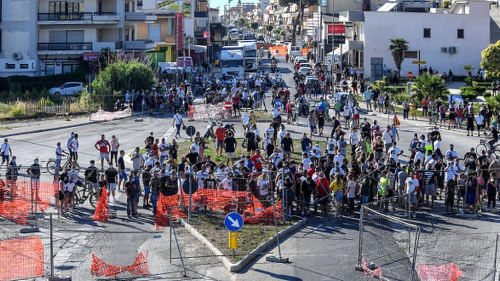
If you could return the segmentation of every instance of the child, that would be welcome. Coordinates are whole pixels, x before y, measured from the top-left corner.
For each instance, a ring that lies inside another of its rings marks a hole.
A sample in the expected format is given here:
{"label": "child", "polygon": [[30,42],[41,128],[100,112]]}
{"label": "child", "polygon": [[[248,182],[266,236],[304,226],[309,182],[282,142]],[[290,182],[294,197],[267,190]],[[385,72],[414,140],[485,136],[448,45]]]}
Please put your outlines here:
{"label": "child", "polygon": [[458,210],[460,206],[460,199],[463,198],[462,211],[461,210],[462,215],[465,209],[465,199],[466,181],[466,177],[464,173],[460,173],[457,183],[458,192],[457,205]]}

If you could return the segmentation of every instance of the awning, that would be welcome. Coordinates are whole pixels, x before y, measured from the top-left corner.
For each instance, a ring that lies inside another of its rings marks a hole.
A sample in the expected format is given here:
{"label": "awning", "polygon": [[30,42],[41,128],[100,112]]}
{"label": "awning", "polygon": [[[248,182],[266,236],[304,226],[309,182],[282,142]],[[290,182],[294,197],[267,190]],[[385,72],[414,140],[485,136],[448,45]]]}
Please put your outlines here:
{"label": "awning", "polygon": [[383,12],[388,12],[393,10],[398,4],[396,3],[386,3],[376,11]]}
{"label": "awning", "polygon": [[206,51],[207,47],[208,46],[198,45],[192,45],[190,46],[191,50],[200,51],[204,51],[202,52]]}
{"label": "awning", "polygon": [[[338,48],[334,50],[334,55],[340,56],[339,55],[341,54],[340,49],[341,48]],[[342,55],[346,54],[349,50],[347,49],[349,48],[342,48]]]}

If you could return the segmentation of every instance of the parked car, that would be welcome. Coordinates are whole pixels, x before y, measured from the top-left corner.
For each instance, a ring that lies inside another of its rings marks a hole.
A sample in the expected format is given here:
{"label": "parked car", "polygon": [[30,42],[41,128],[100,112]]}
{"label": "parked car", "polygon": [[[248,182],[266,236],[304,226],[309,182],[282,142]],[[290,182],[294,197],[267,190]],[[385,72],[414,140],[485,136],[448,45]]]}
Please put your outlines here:
{"label": "parked car", "polygon": [[68,82],[63,85],[59,87],[51,88],[48,92],[52,95],[61,96],[65,96],[74,95],[84,89],[84,84],[80,82]]}
{"label": "parked car", "polygon": [[299,69],[299,73],[302,75],[308,75],[312,73],[312,69],[309,67],[302,67]]}

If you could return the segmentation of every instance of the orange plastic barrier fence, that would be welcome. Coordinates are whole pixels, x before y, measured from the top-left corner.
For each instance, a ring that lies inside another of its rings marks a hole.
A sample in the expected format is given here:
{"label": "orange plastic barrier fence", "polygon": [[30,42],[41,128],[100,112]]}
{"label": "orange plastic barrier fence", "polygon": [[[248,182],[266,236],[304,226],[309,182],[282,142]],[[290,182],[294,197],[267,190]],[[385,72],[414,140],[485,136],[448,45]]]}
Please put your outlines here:
{"label": "orange plastic barrier fence", "polygon": [[274,47],[270,47],[269,50],[272,56],[277,56],[275,55],[284,56],[288,53],[287,51],[287,47],[285,46],[272,46]]}
{"label": "orange plastic barrier fence", "polygon": [[302,52],[302,55],[306,56],[307,54],[311,49],[312,48],[303,48],[301,52]]}
{"label": "orange plastic barrier fence", "polygon": [[[272,223],[274,219],[273,213],[275,210],[277,219],[282,218],[281,202],[276,204],[274,210],[272,206],[265,208],[263,204],[254,196],[245,191],[235,191],[208,189],[200,189],[192,195],[191,201],[193,206],[205,205],[212,210],[217,211],[221,211],[226,214],[235,211],[242,213],[245,223],[252,224]],[[160,194],[158,203],[157,212],[155,218],[155,226],[157,230],[161,230],[168,225],[171,207],[175,207],[180,205],[187,206],[189,202],[189,195],[187,194],[168,196],[164,196]],[[177,208],[172,208],[172,218],[177,219],[187,217],[187,207],[179,207]],[[238,205],[236,210],[233,209],[236,203]]]}
{"label": "orange plastic barrier fence", "polygon": [[370,270],[367,265],[366,262],[366,261],[363,257],[362,261],[362,265],[361,266],[366,276],[367,275],[369,274],[372,277],[378,276],[380,281],[382,281],[384,280],[382,276],[382,269],[379,267],[373,270]]}
{"label": "orange plastic barrier fence", "polygon": [[[49,205],[51,200],[57,193],[57,184],[50,182],[39,182],[35,181],[31,182],[28,180],[18,180],[13,182],[9,181],[6,182],[6,186],[2,188],[10,193],[4,195],[4,196],[0,201],[0,215],[17,223],[23,224],[27,224],[27,219],[31,211],[31,187],[33,187],[33,201],[37,203],[37,211],[45,211]],[[12,196],[12,201],[9,200]]]}
{"label": "orange plastic barrier fence", "polygon": [[22,279],[36,277],[44,275],[44,250],[43,245],[39,237],[33,236],[27,238],[4,240],[0,241],[0,280],[5,280]]}
{"label": "orange plastic barrier fence", "polygon": [[95,209],[93,220],[95,221],[106,222],[108,221],[110,216],[108,202],[108,197],[107,190],[106,186],[103,190],[99,200]]}
{"label": "orange plastic barrier fence", "polygon": [[443,265],[430,265],[418,264],[417,269],[420,280],[425,281],[456,281],[461,277],[463,273],[454,263]]}
{"label": "orange plastic barrier fence", "polygon": [[124,267],[106,264],[103,260],[92,254],[92,260],[91,271],[92,275],[97,277],[104,276],[112,276],[116,277],[117,275],[127,271],[137,276],[144,276],[151,275],[148,268],[147,261],[148,252],[146,252],[146,257],[141,253],[139,253],[132,265]]}

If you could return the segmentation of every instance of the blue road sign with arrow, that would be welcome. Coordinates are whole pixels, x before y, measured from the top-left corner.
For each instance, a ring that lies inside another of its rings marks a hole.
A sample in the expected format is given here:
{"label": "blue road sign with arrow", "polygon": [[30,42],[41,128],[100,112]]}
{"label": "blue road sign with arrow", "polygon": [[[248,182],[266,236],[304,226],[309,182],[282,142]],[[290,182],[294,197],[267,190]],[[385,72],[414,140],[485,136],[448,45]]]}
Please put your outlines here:
{"label": "blue road sign with arrow", "polygon": [[240,214],[236,213],[232,212],[234,213],[229,213],[225,218],[224,222],[227,229],[231,232],[236,232],[240,230],[243,226],[244,223],[243,218]]}
{"label": "blue road sign with arrow", "polygon": [[282,102],[281,99],[276,99],[275,102],[275,106],[277,107],[281,107],[282,106]]}

